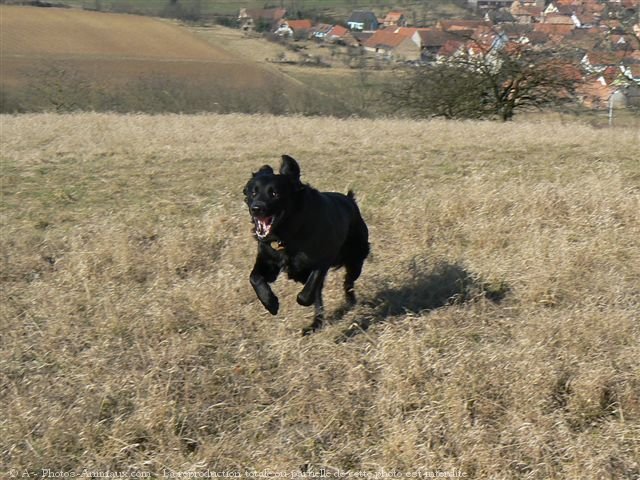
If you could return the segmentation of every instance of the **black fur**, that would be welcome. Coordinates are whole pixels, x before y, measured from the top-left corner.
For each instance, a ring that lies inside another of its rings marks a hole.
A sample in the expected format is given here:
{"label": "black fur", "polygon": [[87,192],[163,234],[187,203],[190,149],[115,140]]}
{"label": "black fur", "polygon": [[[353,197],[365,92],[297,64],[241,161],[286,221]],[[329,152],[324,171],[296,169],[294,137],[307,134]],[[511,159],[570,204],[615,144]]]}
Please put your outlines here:
{"label": "black fur", "polygon": [[305,285],[297,297],[297,302],[304,306],[315,305],[314,322],[302,332],[309,333],[321,327],[323,320],[322,290],[325,277],[329,268],[345,267],[344,290],[348,306],[355,305],[354,283],[360,275],[364,261],[369,252],[368,229],[361,215],[352,190],[347,195],[333,192],[321,192],[300,182],[300,169],[297,162],[290,156],[284,154],[278,175],[268,164],[252,175],[244,190],[245,197],[255,228],[254,234],[258,242],[258,251],[256,261],[250,276],[250,281],[260,301],[271,314],[277,314],[280,302],[269,286],[284,269],[290,278]]}

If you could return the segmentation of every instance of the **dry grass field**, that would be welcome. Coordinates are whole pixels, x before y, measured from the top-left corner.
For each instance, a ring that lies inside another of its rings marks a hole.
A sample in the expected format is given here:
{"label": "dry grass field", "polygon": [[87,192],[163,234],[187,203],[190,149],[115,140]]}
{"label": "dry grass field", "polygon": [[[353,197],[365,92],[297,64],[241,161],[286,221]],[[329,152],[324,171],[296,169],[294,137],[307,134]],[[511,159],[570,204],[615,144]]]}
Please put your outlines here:
{"label": "dry grass field", "polygon": [[0,38],[2,45],[3,83],[14,85],[28,82],[33,75],[44,66],[57,63],[71,66],[74,70],[97,80],[107,77],[110,82],[125,81],[136,75],[154,73],[158,75],[170,75],[182,77],[233,76],[225,81],[240,82],[240,86],[260,83],[265,74],[260,69],[241,61],[236,57],[199,39],[178,26],[151,18],[129,15],[90,12],[72,9],[42,8],[11,6],[2,5],[0,9]]}
{"label": "dry grass field", "polygon": [[[638,479],[640,470],[640,132],[629,129],[597,129],[575,124],[549,123],[427,122],[229,115],[159,116],[100,114],[0,116],[2,169],[0,405],[0,474],[43,476],[70,472],[169,478],[240,474],[244,479],[322,475],[326,478],[427,478],[434,475],[502,479]],[[313,312],[294,303],[299,287],[281,277],[273,287],[282,302],[279,316],[271,317],[258,302],[247,280],[256,248],[241,191],[251,172],[286,152],[300,160],[304,180],[323,190],[355,190],[371,233],[372,255],[356,288],[361,303],[341,318],[341,272],[330,273],[324,295],[331,324],[313,336],[300,337]]]}
{"label": "dry grass field", "polygon": [[[217,26],[202,27],[182,25],[174,21],[140,16],[58,8],[41,8],[0,4],[0,111],[4,113],[92,111],[167,113],[229,112],[348,116],[353,115],[374,115],[389,109],[380,93],[389,80],[389,73],[347,67],[359,60],[348,55],[345,48],[325,48],[310,42],[295,44],[302,49],[298,53],[258,36],[247,35],[239,30]],[[277,64],[274,60],[282,57],[297,62],[320,60],[332,68],[318,68]]]}
{"label": "dry grass field", "polygon": [[171,22],[142,16],[93,12],[76,9],[46,8],[0,5],[0,89],[5,97],[27,110],[77,110],[142,111],[243,110],[243,103],[256,105],[265,104],[263,110],[274,109],[274,103],[291,104],[297,102],[313,102],[314,92],[305,92],[302,84],[277,70],[257,63],[251,59],[225,50],[224,45],[216,46],[185,28]]}
{"label": "dry grass field", "polygon": [[[425,1],[405,0],[394,3],[387,3],[376,0],[281,0],[269,3],[262,0],[180,0],[179,2],[187,11],[194,10],[204,15],[227,15],[233,17],[237,15],[240,8],[252,8],[257,9],[272,6],[278,6],[283,7],[294,13],[300,11],[308,13],[319,12],[339,18],[347,17],[353,10],[373,10],[376,14],[384,16],[391,8],[400,8],[407,14],[410,19],[415,17],[419,21],[427,20],[432,21],[443,16],[461,16],[468,15],[468,11],[452,0],[429,0]],[[95,9],[125,13],[137,13],[151,15],[158,15],[166,10],[169,0],[64,0],[59,3],[79,8]],[[8,3],[21,0],[3,0]]]}

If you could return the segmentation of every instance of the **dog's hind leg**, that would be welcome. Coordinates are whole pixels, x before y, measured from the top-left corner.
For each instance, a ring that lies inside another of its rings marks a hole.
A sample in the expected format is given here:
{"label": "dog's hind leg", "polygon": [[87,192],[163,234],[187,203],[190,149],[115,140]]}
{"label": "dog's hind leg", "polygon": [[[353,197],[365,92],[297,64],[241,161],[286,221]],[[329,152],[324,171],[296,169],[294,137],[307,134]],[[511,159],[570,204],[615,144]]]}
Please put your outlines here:
{"label": "dog's hind leg", "polygon": [[359,277],[362,271],[363,263],[364,260],[359,262],[345,265],[346,275],[345,273],[344,287],[345,297],[348,307],[352,307],[356,304],[355,287],[354,289],[355,282]]}
{"label": "dog's hind leg", "polygon": [[[324,309],[322,295],[323,286],[327,271],[326,269],[322,270],[316,270],[312,272],[303,289],[298,296],[297,301],[302,305],[309,306],[312,302],[314,306],[314,318],[312,324],[303,329],[303,335],[307,335],[321,328],[324,321]],[[312,300],[310,303],[308,297],[312,295]]]}
{"label": "dog's hind leg", "polygon": [[297,296],[297,302],[303,306],[309,306],[317,302],[317,291],[322,289],[327,272],[326,268],[323,269],[313,270],[307,279],[302,290]]}
{"label": "dog's hind leg", "polygon": [[318,288],[315,295],[314,306],[314,318],[312,324],[304,328],[303,327],[302,335],[307,335],[313,332],[322,328],[324,321],[324,309],[322,297],[322,288]]}
{"label": "dog's hind leg", "polygon": [[348,309],[352,307],[356,304],[356,298],[354,288],[355,281],[360,277],[365,259],[367,258],[370,248],[368,241],[368,231],[365,222],[361,219],[353,225],[348,238],[343,247],[342,256],[346,272],[344,282],[344,287],[345,297]]}

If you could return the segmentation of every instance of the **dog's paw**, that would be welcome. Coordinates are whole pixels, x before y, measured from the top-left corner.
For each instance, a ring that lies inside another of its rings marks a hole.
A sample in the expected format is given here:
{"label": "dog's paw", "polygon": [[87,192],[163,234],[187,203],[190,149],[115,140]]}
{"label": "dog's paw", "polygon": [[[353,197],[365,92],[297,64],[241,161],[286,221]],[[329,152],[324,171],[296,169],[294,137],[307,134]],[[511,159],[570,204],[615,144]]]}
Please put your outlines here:
{"label": "dog's paw", "polygon": [[314,303],[314,299],[313,295],[306,295],[304,290],[297,295],[297,303],[302,306],[308,307]]}
{"label": "dog's paw", "polygon": [[322,316],[318,316],[320,317],[316,317],[312,323],[302,329],[302,336],[306,336],[311,334],[319,330],[323,327],[324,322]]}
{"label": "dog's paw", "polygon": [[307,326],[303,328],[301,332],[303,336],[307,336],[312,334],[322,328],[322,325],[317,325],[313,324]]}
{"label": "dog's paw", "polygon": [[265,303],[263,301],[263,304],[268,311],[273,315],[277,315],[279,308],[279,301],[277,297],[273,296],[269,299],[269,301]]}

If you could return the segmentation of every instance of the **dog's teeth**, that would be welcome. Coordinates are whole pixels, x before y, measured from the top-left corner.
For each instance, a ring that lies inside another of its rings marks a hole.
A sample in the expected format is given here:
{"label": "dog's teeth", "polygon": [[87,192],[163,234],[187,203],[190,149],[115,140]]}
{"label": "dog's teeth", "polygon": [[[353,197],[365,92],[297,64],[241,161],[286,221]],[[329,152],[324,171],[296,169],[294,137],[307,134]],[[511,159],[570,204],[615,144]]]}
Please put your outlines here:
{"label": "dog's teeth", "polygon": [[265,237],[269,234],[273,221],[273,217],[269,217],[266,219],[260,219],[256,218],[256,234],[260,239]]}

